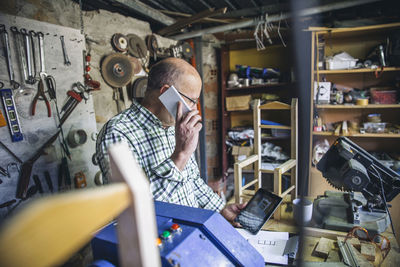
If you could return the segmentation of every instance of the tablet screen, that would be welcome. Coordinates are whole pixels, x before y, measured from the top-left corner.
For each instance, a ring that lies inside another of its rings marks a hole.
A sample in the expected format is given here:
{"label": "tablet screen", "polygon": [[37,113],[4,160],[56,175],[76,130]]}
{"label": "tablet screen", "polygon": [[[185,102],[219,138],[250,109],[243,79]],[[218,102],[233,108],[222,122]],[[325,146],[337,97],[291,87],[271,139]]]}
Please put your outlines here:
{"label": "tablet screen", "polygon": [[271,216],[282,201],[282,198],[264,189],[259,189],[249,202],[245,208],[240,213],[235,220],[251,233],[256,234],[262,227],[265,223]]}

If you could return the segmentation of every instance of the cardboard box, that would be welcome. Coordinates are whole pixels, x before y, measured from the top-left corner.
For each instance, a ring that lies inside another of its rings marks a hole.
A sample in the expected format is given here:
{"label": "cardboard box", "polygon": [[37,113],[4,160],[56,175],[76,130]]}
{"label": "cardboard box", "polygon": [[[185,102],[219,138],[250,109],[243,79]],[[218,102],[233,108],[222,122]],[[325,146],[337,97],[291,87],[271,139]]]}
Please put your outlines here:
{"label": "cardboard box", "polygon": [[227,111],[244,110],[249,110],[249,104],[251,100],[251,95],[243,95],[245,96],[240,96],[226,97],[226,109]]}
{"label": "cardboard box", "polygon": [[[253,154],[253,147],[251,146],[252,147],[233,146],[232,151],[232,156],[234,157],[235,163],[242,160],[246,159],[249,156]],[[253,170],[254,168],[254,164],[251,164],[243,168],[243,170]]]}

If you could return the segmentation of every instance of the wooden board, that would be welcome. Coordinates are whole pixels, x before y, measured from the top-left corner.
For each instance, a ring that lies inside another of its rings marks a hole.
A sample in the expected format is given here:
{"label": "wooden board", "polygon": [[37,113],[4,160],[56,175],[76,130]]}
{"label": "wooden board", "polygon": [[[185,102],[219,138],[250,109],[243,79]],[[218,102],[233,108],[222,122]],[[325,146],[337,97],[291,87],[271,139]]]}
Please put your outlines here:
{"label": "wooden board", "polygon": [[319,257],[326,258],[328,257],[329,253],[333,246],[333,240],[322,237],[321,237],[318,242],[313,253],[314,255]]}
{"label": "wooden board", "polygon": [[366,257],[369,261],[375,261],[376,253],[376,248],[374,244],[368,243],[362,243],[361,246],[361,254]]}

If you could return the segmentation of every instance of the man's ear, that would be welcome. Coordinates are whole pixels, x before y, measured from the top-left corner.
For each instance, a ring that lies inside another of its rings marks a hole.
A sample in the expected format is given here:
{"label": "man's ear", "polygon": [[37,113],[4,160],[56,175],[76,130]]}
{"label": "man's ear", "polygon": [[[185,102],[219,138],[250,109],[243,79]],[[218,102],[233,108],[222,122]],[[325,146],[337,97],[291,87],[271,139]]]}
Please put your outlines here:
{"label": "man's ear", "polygon": [[166,84],[164,84],[160,89],[160,94],[163,94],[170,86]]}

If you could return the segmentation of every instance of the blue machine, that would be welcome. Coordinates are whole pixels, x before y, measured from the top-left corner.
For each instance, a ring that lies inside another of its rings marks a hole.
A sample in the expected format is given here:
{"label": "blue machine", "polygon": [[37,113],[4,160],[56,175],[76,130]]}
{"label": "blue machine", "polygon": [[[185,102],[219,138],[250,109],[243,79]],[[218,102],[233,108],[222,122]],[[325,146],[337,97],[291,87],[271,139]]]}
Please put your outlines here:
{"label": "blue machine", "polygon": [[[160,248],[160,253],[162,266],[265,266],[264,259],[219,213],[208,210],[177,205],[163,202],[155,201],[155,206],[158,234],[162,241]],[[94,260],[106,260],[118,266],[118,246],[117,235],[114,223],[111,223],[95,236],[91,243],[93,251]]]}

